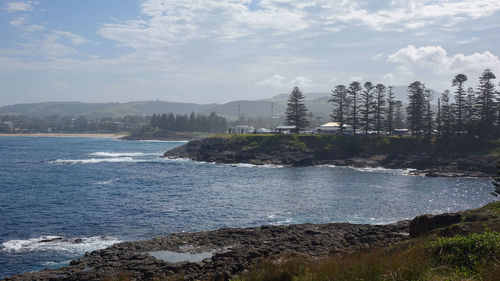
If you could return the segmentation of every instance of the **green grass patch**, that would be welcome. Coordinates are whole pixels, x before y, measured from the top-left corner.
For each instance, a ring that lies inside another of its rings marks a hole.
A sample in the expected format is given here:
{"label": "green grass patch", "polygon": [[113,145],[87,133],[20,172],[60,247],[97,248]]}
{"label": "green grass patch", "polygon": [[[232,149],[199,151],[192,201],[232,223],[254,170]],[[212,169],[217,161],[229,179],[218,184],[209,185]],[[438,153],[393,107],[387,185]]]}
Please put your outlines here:
{"label": "green grass patch", "polygon": [[295,256],[272,258],[256,266],[237,280],[242,281],[280,281],[317,280],[342,281],[361,280],[365,281],[406,280],[482,280],[486,281],[497,280],[500,275],[500,235],[495,232],[488,232],[481,234],[473,234],[448,238],[433,238],[429,237],[410,240],[385,249],[374,249],[341,256],[337,256],[322,258],[313,258],[301,256]]}

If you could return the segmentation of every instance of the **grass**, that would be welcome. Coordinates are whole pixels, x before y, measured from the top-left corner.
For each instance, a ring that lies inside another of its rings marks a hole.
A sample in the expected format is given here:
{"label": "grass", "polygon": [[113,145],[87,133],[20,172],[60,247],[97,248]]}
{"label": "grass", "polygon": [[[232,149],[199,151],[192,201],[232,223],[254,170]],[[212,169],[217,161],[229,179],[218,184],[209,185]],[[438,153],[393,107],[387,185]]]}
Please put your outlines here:
{"label": "grass", "polygon": [[299,256],[283,257],[279,259],[270,259],[253,268],[237,281],[293,281],[297,280],[312,281],[334,281],[371,280],[375,281],[390,280],[482,280],[487,281],[500,280],[500,234],[493,232],[487,232],[482,234],[473,234],[448,238],[433,238],[427,241],[423,239],[414,240],[409,243],[401,243],[396,246],[385,249],[377,249],[341,256],[330,257],[321,259]]}

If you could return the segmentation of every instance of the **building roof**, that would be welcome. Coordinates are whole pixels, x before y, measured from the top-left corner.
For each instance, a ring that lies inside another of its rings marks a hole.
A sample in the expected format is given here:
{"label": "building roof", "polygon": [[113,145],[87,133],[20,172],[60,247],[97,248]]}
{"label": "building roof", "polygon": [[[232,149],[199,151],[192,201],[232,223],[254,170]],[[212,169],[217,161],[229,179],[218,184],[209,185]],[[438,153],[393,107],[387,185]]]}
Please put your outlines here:
{"label": "building roof", "polygon": [[[320,126],[321,129],[323,129],[335,127],[337,128],[340,127],[340,122],[329,122],[327,123],[326,123]],[[343,125],[344,128],[349,127],[350,127],[350,125],[344,124]]]}

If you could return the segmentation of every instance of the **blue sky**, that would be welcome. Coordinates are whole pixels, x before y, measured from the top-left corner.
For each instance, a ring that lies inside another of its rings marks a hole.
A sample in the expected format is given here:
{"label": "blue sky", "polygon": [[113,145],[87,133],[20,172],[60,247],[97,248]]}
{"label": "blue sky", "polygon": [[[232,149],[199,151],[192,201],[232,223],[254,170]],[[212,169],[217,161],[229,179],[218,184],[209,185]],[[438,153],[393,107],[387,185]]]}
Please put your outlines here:
{"label": "blue sky", "polygon": [[0,105],[47,101],[78,101],[91,102],[159,100],[203,103],[224,102],[239,99],[258,99],[289,92],[297,85],[305,92],[329,92],[336,84],[346,84],[353,80],[368,81],[390,85],[406,85],[418,79],[438,91],[449,88],[454,74],[463,73],[469,76],[468,85],[475,86],[482,69],[489,68],[500,77],[500,0],[436,0],[432,1],[398,0],[365,1],[301,0],[144,0],[140,1],[110,0],[19,1],[1,0],[0,8]]}

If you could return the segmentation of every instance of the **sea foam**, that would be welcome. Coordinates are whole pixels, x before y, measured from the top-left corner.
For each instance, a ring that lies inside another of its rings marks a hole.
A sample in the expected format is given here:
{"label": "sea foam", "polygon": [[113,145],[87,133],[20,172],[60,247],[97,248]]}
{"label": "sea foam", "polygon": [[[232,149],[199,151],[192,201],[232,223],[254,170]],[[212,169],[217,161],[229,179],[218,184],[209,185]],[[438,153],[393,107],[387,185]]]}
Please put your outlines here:
{"label": "sea foam", "polygon": [[95,152],[89,154],[90,156],[101,157],[136,157],[148,155],[157,155],[155,154],[148,154],[141,152]]}
{"label": "sea foam", "polygon": [[67,253],[79,254],[105,248],[121,241],[113,237],[101,236],[74,238],[67,238],[60,236],[40,236],[42,237],[19,240],[10,240],[2,243],[2,252],[13,253],[39,252],[48,251],[66,252]]}
{"label": "sea foam", "polygon": [[134,159],[130,157],[114,157],[112,158],[101,158],[79,159],[58,159],[53,161],[49,161],[48,163],[53,164],[92,164],[106,162],[114,163],[125,162],[140,162],[145,160]]}

